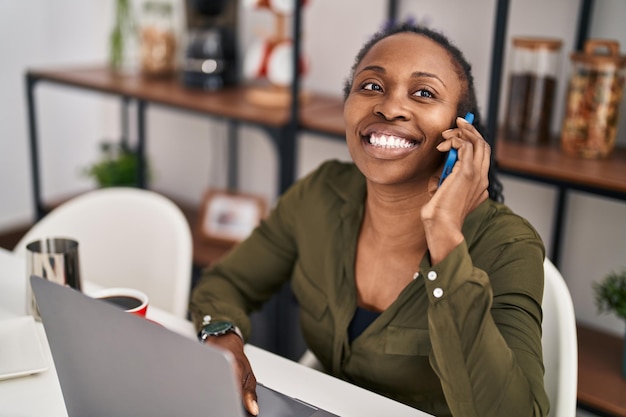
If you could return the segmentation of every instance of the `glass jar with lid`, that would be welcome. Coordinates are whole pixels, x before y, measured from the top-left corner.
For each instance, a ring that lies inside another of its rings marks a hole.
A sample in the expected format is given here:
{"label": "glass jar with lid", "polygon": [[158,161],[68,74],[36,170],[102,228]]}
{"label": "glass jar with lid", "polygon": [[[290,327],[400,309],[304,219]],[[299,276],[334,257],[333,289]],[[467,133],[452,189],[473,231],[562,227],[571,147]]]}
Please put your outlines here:
{"label": "glass jar with lid", "polygon": [[141,70],[143,74],[160,76],[173,74],[176,68],[176,39],[174,27],[172,4],[169,0],[145,0],[142,5],[140,37],[141,60],[140,61]]}
{"label": "glass jar with lid", "polygon": [[557,77],[560,70],[562,41],[557,39],[521,37],[517,37],[512,40],[513,45],[506,113],[504,123],[504,134],[507,139],[534,144],[546,144],[550,142],[551,134],[551,124],[557,85]]}
{"label": "glass jar with lid", "polygon": [[622,98],[624,87],[626,56],[620,55],[618,42],[613,40],[591,39],[585,43],[584,51],[572,53],[571,58],[572,67],[566,103],[565,115],[562,128],[561,139],[562,149],[568,154],[585,158],[603,158],[609,156],[614,148],[618,125],[619,108]]}

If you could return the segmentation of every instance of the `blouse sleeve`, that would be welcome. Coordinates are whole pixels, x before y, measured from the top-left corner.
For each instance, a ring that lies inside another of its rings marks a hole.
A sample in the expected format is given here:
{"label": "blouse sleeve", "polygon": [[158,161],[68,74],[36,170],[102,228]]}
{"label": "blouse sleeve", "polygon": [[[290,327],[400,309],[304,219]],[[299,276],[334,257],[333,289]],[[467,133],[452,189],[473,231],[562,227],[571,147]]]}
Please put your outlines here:
{"label": "blouse sleeve", "polygon": [[470,256],[467,245],[464,241],[446,259],[432,267],[426,258],[421,267],[429,299],[428,320],[432,346],[430,362],[440,379],[450,410],[455,417],[524,416],[546,416],[549,406],[543,383],[543,371],[541,336],[544,248],[539,238],[532,233],[528,238],[517,236],[514,241],[498,243],[477,259]]}

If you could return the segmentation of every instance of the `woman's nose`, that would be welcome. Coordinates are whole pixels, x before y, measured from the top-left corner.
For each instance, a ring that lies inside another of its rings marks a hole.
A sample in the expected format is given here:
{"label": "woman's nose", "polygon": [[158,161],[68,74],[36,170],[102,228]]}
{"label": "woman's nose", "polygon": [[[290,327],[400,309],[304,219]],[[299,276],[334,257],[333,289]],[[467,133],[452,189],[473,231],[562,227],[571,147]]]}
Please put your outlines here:
{"label": "woman's nose", "polygon": [[411,115],[409,106],[408,105],[408,98],[400,95],[402,94],[387,94],[381,98],[381,100],[374,106],[373,110],[375,114],[389,121],[396,120],[409,120]]}

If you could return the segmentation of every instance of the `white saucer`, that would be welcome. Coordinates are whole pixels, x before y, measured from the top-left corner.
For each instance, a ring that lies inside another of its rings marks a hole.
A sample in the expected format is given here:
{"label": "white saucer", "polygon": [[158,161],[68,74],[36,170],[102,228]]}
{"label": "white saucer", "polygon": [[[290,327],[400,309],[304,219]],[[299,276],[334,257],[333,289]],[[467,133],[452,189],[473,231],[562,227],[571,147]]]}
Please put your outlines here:
{"label": "white saucer", "polygon": [[15,318],[0,320],[0,380],[18,377],[42,372],[48,368],[44,355],[42,345],[36,329],[34,320],[32,316],[24,316]]}

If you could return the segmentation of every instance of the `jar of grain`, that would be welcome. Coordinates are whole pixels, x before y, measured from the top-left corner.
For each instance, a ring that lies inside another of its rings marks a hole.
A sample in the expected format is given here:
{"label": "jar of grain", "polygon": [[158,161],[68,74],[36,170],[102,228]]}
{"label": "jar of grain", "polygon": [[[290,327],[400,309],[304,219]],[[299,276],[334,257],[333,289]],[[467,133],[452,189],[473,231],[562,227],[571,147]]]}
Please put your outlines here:
{"label": "jar of grain", "polygon": [[175,72],[176,62],[176,38],[174,29],[172,5],[169,0],[146,0],[143,4],[141,19],[140,39],[141,57],[140,63],[142,73],[146,75],[155,76],[171,75]]}
{"label": "jar of grain", "polygon": [[625,74],[626,56],[619,54],[619,42],[611,40],[591,39],[585,43],[584,51],[571,53],[572,70],[568,90],[561,140],[562,149],[568,154],[592,159],[608,157],[614,149],[616,139],[620,104],[623,95]]}
{"label": "jar of grain", "polygon": [[510,140],[536,144],[546,144],[550,142],[552,113],[557,85],[557,76],[560,70],[561,57],[560,53],[562,41],[557,39],[518,37],[512,40],[513,44],[511,68],[509,76],[508,98],[504,125],[505,137]]}

